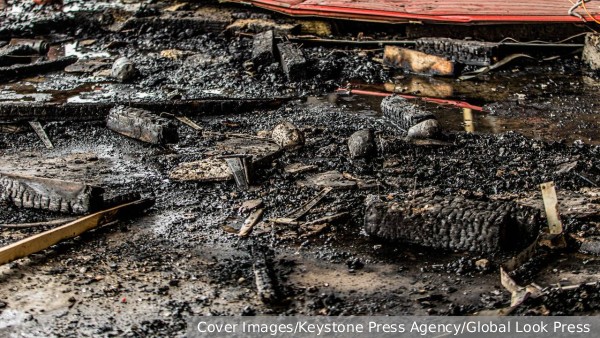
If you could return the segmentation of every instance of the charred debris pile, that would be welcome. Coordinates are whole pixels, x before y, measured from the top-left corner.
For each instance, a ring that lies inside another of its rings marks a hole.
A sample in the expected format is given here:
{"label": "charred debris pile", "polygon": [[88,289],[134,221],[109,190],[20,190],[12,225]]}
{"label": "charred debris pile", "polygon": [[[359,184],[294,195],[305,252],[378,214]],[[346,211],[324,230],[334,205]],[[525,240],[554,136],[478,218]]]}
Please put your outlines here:
{"label": "charred debris pile", "polygon": [[[514,286],[529,284],[530,300],[473,303],[445,313],[488,311],[528,313],[544,310],[551,314],[595,312],[598,305],[560,308],[561,289],[539,287],[534,281],[550,261],[573,254],[600,255],[600,233],[597,222],[600,174],[599,147],[585,143],[536,139],[508,131],[500,134],[472,133],[465,118],[465,131],[450,130],[437,107],[518,118],[519,113],[547,108],[551,112],[567,109],[551,100],[570,100],[577,94],[547,85],[546,105],[503,94],[502,86],[487,94],[484,83],[498,75],[510,77],[517,71],[532,72],[554,68],[593,79],[600,66],[597,35],[571,28],[553,42],[519,42],[515,38],[487,40],[429,36],[414,28],[369,24],[363,29],[359,23],[311,19],[298,20],[248,8],[199,2],[119,5],[70,1],[43,6],[7,1],[29,14],[21,16],[12,11],[0,11],[0,151],[0,265],[39,253],[59,243],[101,226],[126,223],[133,233],[139,217],[152,224],[168,214],[186,215],[158,236],[137,239],[151,250],[189,250],[210,237],[209,246],[230,246],[251,256],[251,263],[225,272],[222,265],[209,266],[209,276],[247,270],[257,297],[276,314],[296,296],[280,272],[290,269],[278,256],[300,248],[332,264],[346,263],[352,273],[363,268],[365,259],[403,264],[382,251],[442,250],[463,257],[444,266],[422,263],[421,269],[472,271],[482,275],[501,274],[503,286],[514,295],[526,289]],[[319,299],[325,314],[341,314],[343,305],[336,297]],[[595,288],[596,284],[566,287],[563,295]],[[593,105],[598,95],[587,93],[582,98]],[[474,90],[464,83],[482,85]],[[80,10],[60,10],[78,5]]]}

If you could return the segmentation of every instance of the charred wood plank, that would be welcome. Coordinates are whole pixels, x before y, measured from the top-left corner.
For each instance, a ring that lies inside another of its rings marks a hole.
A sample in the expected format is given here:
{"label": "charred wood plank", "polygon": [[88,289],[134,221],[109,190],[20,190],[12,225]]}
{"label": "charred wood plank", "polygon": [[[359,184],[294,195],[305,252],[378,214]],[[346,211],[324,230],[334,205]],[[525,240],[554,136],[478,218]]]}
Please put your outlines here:
{"label": "charred wood plank", "polygon": [[499,43],[485,42],[470,40],[462,40],[446,38],[421,38],[416,40],[416,49],[424,53],[444,57],[454,61],[469,65],[484,66],[492,65],[494,56],[497,54]]}
{"label": "charred wood plank", "polygon": [[30,176],[11,173],[0,173],[0,201],[13,204],[18,207],[39,209],[66,213],[81,214],[97,210],[102,206],[104,189],[99,187],[76,182]]}
{"label": "charred wood plank", "polygon": [[254,37],[252,49],[252,60],[255,65],[260,65],[269,64],[273,62],[275,58],[274,43],[274,34],[272,30],[270,30],[265,32],[257,34]]}
{"label": "charred wood plank", "polygon": [[241,113],[259,109],[275,108],[292,98],[265,98],[247,99],[225,98],[213,98],[209,99],[158,101],[131,101],[97,102],[86,103],[72,102],[59,103],[53,102],[49,103],[31,102],[0,102],[0,122],[12,123],[36,119],[46,121],[87,121],[102,120],[106,118],[113,107],[123,105],[147,110],[158,113],[165,112],[179,115],[192,116],[219,114],[231,112]]}
{"label": "charred wood plank", "polygon": [[50,60],[27,64],[19,64],[7,67],[0,67],[0,82],[4,82],[29,76],[65,69],[63,68],[76,62],[78,58],[75,56],[68,56],[54,60]]}
{"label": "charred wood plank", "polygon": [[111,109],[107,121],[107,127],[116,132],[135,139],[154,144],[176,143],[178,139],[177,127],[169,120],[149,112],[145,110],[123,106],[118,106]]}
{"label": "charred wood plank", "polygon": [[370,235],[384,239],[439,249],[472,251],[490,253],[524,247],[534,240],[540,228],[541,220],[540,211],[532,208],[520,206],[512,202],[471,200],[460,197],[447,197],[423,195],[407,199],[401,202],[382,202],[372,197],[368,198],[365,216],[365,229]]}
{"label": "charred wood plank", "polygon": [[262,302],[269,304],[274,304],[279,298],[279,294],[277,284],[277,280],[274,275],[274,271],[272,269],[273,264],[265,251],[267,249],[255,248],[253,251],[254,264],[253,262],[253,270],[255,278],[255,284],[257,289],[257,293]]}
{"label": "charred wood plank", "polygon": [[206,12],[184,11],[177,11],[179,12],[167,13],[160,16],[146,17],[132,17],[122,24],[119,30],[139,29],[143,28],[146,30],[163,31],[167,26],[169,31],[174,33],[188,30],[192,30],[196,34],[213,32],[214,33],[222,33],[232,21],[232,17],[224,12]]}
{"label": "charred wood plank", "polygon": [[280,56],[280,61],[284,72],[286,76],[289,81],[294,81],[302,78],[306,75],[307,61],[305,57],[301,48],[296,44],[288,42],[284,42],[277,44],[277,46]]}
{"label": "charred wood plank", "polygon": [[381,103],[381,109],[384,117],[397,127],[406,131],[407,131],[412,127],[420,123],[430,119],[435,120],[436,118],[434,114],[423,110],[418,106],[401,96],[393,95],[383,99]]}

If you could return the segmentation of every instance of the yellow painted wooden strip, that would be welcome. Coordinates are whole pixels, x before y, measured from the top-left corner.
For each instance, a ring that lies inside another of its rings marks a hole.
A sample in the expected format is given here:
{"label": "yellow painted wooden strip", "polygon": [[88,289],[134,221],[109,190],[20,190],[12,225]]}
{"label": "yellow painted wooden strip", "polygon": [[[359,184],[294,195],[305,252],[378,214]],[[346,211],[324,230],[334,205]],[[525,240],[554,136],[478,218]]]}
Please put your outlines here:
{"label": "yellow painted wooden strip", "polygon": [[128,203],[86,216],[61,226],[24,239],[15,243],[0,248],[0,265],[4,264],[40,251],[45,249],[63,240],[72,238],[94,228],[114,221],[118,219],[120,215],[130,214],[134,209],[145,208],[152,205],[153,201],[145,199]]}

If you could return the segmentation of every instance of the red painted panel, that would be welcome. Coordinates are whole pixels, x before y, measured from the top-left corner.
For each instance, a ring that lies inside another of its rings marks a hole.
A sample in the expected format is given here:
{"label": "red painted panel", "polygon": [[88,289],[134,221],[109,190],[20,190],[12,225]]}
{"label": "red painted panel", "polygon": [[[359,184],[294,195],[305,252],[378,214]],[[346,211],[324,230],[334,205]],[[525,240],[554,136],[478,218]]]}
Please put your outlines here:
{"label": "red painted panel", "polygon": [[[376,21],[385,21],[398,22],[414,20],[438,22],[475,23],[513,22],[582,22],[578,17],[568,15],[568,11],[572,4],[569,0],[525,0],[521,1],[499,0],[466,1],[462,0],[389,0],[385,1],[363,0],[228,0],[234,2],[247,3],[292,15],[307,16],[319,16]],[[587,9],[594,15],[600,14],[600,1],[591,1],[586,4]],[[580,7],[576,12],[591,21],[589,17]]]}

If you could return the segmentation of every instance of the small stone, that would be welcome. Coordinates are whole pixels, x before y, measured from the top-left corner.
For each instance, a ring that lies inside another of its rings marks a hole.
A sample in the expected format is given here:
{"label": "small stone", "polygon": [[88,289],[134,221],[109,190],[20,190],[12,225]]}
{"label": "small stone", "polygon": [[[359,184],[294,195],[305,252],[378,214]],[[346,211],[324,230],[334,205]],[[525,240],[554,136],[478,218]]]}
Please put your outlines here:
{"label": "small stone", "polygon": [[272,134],[272,139],[280,146],[288,149],[293,148],[304,145],[305,139],[303,133],[296,126],[289,122],[286,121],[279,124],[273,129]]}
{"label": "small stone", "polygon": [[352,134],[348,140],[348,146],[351,158],[363,158],[370,157],[375,155],[377,150],[373,131],[369,129],[364,129],[356,132]]}
{"label": "small stone", "polygon": [[179,280],[175,279],[173,279],[169,281],[169,286],[171,286],[175,287],[179,286]]}
{"label": "small stone", "polygon": [[349,259],[346,263],[349,270],[358,270],[363,268],[364,267],[364,263],[358,258],[352,258],[354,259]]}
{"label": "small stone", "polygon": [[7,303],[3,301],[0,301],[0,309],[3,309],[7,307]]}
{"label": "small stone", "polygon": [[489,260],[485,259],[480,259],[475,262],[475,266],[480,270],[485,270],[489,269],[490,265],[490,264]]}
{"label": "small stone", "polygon": [[121,57],[114,62],[111,71],[111,76],[120,82],[125,82],[131,79],[137,75],[137,70],[133,62],[126,57]]}
{"label": "small stone", "polygon": [[410,139],[421,139],[434,138],[440,131],[440,127],[438,121],[434,119],[429,119],[412,126],[408,131],[406,136]]}

